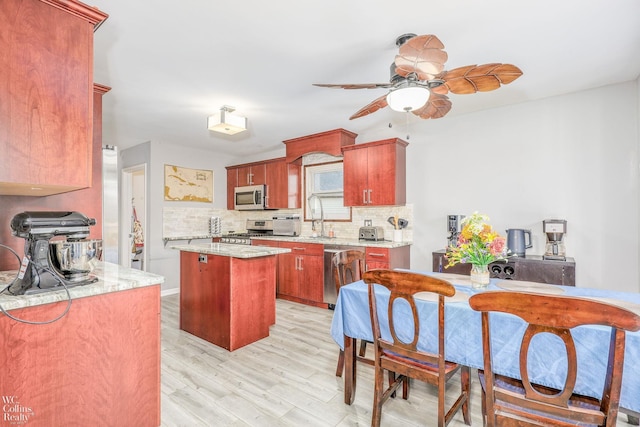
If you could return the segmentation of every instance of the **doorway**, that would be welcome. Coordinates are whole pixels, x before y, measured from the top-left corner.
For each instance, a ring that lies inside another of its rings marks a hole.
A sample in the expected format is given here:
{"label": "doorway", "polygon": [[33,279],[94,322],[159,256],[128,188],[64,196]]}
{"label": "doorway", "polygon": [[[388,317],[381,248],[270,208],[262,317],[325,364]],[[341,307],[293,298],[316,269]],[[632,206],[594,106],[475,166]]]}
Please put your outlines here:
{"label": "doorway", "polygon": [[122,186],[120,206],[122,206],[120,213],[121,234],[120,239],[120,264],[127,267],[146,271],[148,263],[148,245],[146,245],[147,227],[147,206],[146,163],[122,169]]}

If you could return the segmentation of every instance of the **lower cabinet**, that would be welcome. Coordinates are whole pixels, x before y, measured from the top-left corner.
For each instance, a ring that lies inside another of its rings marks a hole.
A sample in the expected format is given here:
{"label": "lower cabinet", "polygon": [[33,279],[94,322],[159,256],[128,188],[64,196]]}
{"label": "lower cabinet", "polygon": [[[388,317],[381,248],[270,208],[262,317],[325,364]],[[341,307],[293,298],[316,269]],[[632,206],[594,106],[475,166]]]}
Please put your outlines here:
{"label": "lower cabinet", "polygon": [[410,246],[401,246],[403,247],[389,248],[366,247],[365,252],[365,256],[366,270],[375,269],[390,269],[401,268],[410,269]]}
{"label": "lower cabinet", "polygon": [[[545,260],[540,256],[533,255],[525,257],[513,257],[508,259],[507,262],[500,261],[490,264],[489,269],[491,278],[527,281],[568,286],[575,286],[575,262],[573,258],[568,258],[564,261],[556,260]],[[439,271],[447,273],[462,274],[468,275],[471,268],[471,264],[457,264],[451,267],[447,268],[446,252],[442,250],[432,253],[432,263],[433,271]]]}
{"label": "lower cabinet", "polygon": [[278,275],[277,296],[283,298],[306,303],[311,303],[312,305],[323,304],[324,281],[323,274],[323,265],[324,245],[320,244],[315,244],[284,242],[280,242],[279,247],[292,249],[290,253],[282,254],[279,257],[278,268]]}
{"label": "lower cabinet", "polygon": [[324,244],[290,242],[269,240],[252,239],[252,245],[258,245],[284,248],[288,248],[292,252],[278,255],[276,282],[276,297],[315,306],[327,306],[324,302]]}

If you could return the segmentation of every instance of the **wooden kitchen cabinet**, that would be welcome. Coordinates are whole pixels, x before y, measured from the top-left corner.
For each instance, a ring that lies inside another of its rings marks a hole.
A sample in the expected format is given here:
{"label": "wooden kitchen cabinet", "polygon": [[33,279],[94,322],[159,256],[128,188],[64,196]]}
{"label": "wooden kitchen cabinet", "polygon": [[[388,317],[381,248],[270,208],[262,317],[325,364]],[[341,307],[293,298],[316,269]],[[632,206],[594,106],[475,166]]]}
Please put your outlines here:
{"label": "wooden kitchen cabinet", "polygon": [[277,296],[284,299],[319,306],[323,306],[324,280],[324,245],[320,244],[289,242],[280,242],[279,247],[292,249],[290,253],[280,254],[278,261],[278,275]]}
{"label": "wooden kitchen cabinet", "polygon": [[285,157],[270,160],[265,162],[266,206],[271,209],[301,208],[300,196],[301,180],[300,176],[301,172],[301,168],[299,164],[293,163],[287,163]]}
{"label": "wooden kitchen cabinet", "polygon": [[264,184],[266,189],[266,208],[273,209],[301,208],[300,197],[300,180],[301,166],[296,163],[287,163],[283,157],[248,164],[227,166],[227,209],[234,210],[234,190],[236,186],[257,185]]}
{"label": "wooden kitchen cabinet", "polygon": [[[542,256],[531,255],[526,257],[511,257],[506,262],[502,261],[498,261],[489,265],[490,277],[501,279],[527,281],[568,286],[575,286],[575,260],[572,258],[568,258],[564,261],[556,260],[544,260]],[[445,256],[445,250],[432,252],[433,271],[441,271],[445,273],[463,274],[468,275],[471,268],[471,264],[457,264],[446,269],[447,262]]]}
{"label": "wooden kitchen cabinet", "polygon": [[410,245],[393,248],[383,248],[366,246],[365,251],[365,262],[367,270],[376,269],[392,269],[399,268],[410,269]]}
{"label": "wooden kitchen cabinet", "polygon": [[[84,297],[75,297],[68,313],[58,321],[42,325],[35,325],[15,321],[4,315],[0,316],[0,362],[3,367],[0,383],[2,395],[13,399],[28,411],[13,413],[6,401],[1,425],[39,427],[62,426],[130,426],[151,427],[160,426],[160,369],[160,284]],[[10,314],[16,317],[33,321],[47,321],[60,316],[68,302],[63,301],[11,310]]]}
{"label": "wooden kitchen cabinet", "polygon": [[344,206],[365,206],[404,205],[406,201],[406,147],[408,143],[399,139],[396,138],[342,147],[344,167]]}
{"label": "wooden kitchen cabinet", "polygon": [[193,252],[180,251],[180,328],[207,341],[231,351],[268,336],[270,326],[275,323],[275,279],[276,255],[246,259]]}
{"label": "wooden kitchen cabinet", "polygon": [[243,186],[258,185],[265,184],[265,163],[259,163],[243,166],[237,168],[237,186]]}
{"label": "wooden kitchen cabinet", "polygon": [[0,100],[0,150],[3,156],[3,167],[0,171],[0,195],[22,195],[39,196],[57,194],[88,187],[92,185],[93,61],[93,31],[108,16],[75,0],[13,0],[3,2],[0,17],[0,40],[4,41],[0,54]]}

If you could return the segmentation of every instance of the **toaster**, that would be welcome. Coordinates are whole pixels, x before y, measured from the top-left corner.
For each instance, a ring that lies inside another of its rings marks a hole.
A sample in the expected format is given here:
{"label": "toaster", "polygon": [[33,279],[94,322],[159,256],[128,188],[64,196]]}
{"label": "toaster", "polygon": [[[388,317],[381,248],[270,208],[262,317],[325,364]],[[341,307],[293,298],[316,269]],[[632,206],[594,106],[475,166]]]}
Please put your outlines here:
{"label": "toaster", "polygon": [[384,229],[379,226],[364,226],[359,228],[359,239],[362,240],[376,241],[380,241],[384,240]]}

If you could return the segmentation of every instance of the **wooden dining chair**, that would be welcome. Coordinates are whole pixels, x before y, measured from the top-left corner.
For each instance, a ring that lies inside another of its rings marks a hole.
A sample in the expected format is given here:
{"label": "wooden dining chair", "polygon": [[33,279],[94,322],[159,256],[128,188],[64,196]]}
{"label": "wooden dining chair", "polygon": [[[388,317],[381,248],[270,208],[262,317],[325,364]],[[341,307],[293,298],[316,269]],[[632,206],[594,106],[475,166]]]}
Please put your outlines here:
{"label": "wooden dining chair", "polygon": [[[473,310],[482,312],[482,325],[484,369],[479,371],[483,402],[482,407],[485,426],[559,426],[576,425],[615,426],[618,411],[625,347],[625,331],[638,331],[640,327],[640,316],[623,308],[591,299],[520,292],[500,292],[484,292],[473,296],[468,301]],[[611,328],[610,340],[602,350],[608,352],[608,363],[601,400],[575,394],[574,389],[576,381],[578,362],[572,328],[587,324],[603,325]],[[530,383],[528,371],[529,349],[534,337],[541,333],[557,335],[564,344],[567,357],[567,373],[562,391]],[[521,381],[494,373],[492,354],[501,350],[492,346],[490,331],[491,312],[509,313],[520,317],[527,325],[520,346],[519,360]]]}
{"label": "wooden dining chair", "polygon": [[[365,270],[365,253],[358,250],[343,250],[335,253],[332,258],[332,262],[334,275],[334,280],[336,288],[336,295],[338,295],[341,287],[347,284],[361,280],[363,274]],[[375,364],[373,359],[366,358],[366,350],[367,340],[361,340],[359,353],[355,360],[371,365]],[[341,348],[339,354],[336,372],[336,376],[341,377],[344,370],[344,352]]]}
{"label": "wooden dining chair", "polygon": [[[370,314],[374,336],[375,360],[375,375],[374,404],[371,424],[376,427],[380,425],[383,404],[403,384],[407,385],[410,377],[438,387],[438,426],[446,426],[461,407],[465,424],[471,425],[469,409],[470,377],[470,368],[445,360],[445,314],[445,297],[454,295],[456,290],[449,282],[432,277],[411,272],[386,270],[381,269],[366,271],[362,278],[368,285]],[[431,293],[437,300],[437,353],[426,352],[418,349],[418,342],[423,326],[417,310],[415,297],[416,293]],[[382,307],[388,313],[388,326],[392,339],[388,340],[381,336],[381,325],[378,316],[378,304],[381,300],[381,296],[375,293],[376,285],[381,285],[390,291],[387,307]],[[449,379],[460,370],[461,392],[445,414],[445,387]],[[400,314],[393,309],[403,304],[412,313],[412,324],[408,325],[395,317]],[[384,370],[389,370],[389,387],[384,386]],[[405,400],[407,395],[403,393]]]}

